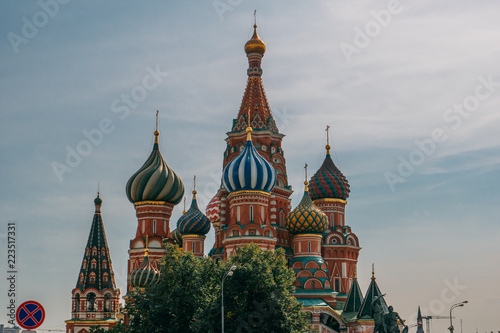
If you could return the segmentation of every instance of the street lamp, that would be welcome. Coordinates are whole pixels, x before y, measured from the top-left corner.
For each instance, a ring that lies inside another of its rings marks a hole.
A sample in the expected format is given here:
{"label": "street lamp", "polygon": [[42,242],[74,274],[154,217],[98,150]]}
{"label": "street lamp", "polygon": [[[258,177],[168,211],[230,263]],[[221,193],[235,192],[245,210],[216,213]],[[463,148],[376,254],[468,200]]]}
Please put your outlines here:
{"label": "street lamp", "polygon": [[450,307],[450,328],[449,326],[450,333],[453,333],[454,329],[452,321],[452,310],[457,307],[462,307],[469,302],[467,300],[459,303],[457,303],[455,304]]}
{"label": "street lamp", "polygon": [[233,271],[237,268],[234,264],[224,275],[222,279],[221,293],[222,299],[221,312],[222,312],[221,316],[222,328],[222,333],[224,333],[224,289],[223,291],[224,284],[224,280],[225,280],[227,276],[232,276],[234,272]]}

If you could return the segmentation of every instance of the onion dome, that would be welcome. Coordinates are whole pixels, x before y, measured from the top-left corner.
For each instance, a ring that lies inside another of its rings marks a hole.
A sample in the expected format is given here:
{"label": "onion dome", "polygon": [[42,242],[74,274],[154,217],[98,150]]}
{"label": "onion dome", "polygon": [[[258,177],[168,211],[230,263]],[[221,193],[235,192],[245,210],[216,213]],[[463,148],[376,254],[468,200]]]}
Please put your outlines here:
{"label": "onion dome", "polygon": [[144,164],[128,181],[126,187],[126,193],[129,200],[133,203],[144,201],[162,201],[173,204],[178,204],[182,199],[184,192],[184,186],[180,178],[165,162],[159,150],[158,139],[159,133],[157,129],[154,133],[155,137],[155,141],[152,152],[147,160]]}
{"label": "onion dome", "polygon": [[130,274],[130,280],[132,288],[144,288],[158,282],[160,277],[160,272],[154,264],[149,261],[148,254],[148,250],[147,247],[145,252],[144,259],[140,266],[133,270]]}
{"label": "onion dome", "polygon": [[256,30],[257,26],[258,25],[254,24],[254,32],[252,38],[246,43],[244,48],[247,55],[251,53],[258,53],[262,55],[264,55],[264,54],[266,50],[266,46],[265,44],[259,37]]}
{"label": "onion dome", "polygon": [[328,198],[345,200],[348,198],[350,191],[350,186],[346,178],[340,170],[335,165],[330,155],[330,146],[326,145],[327,153],[326,157],[322,165],[316,173],[312,177],[310,183],[310,195],[313,200]]}
{"label": "onion dome", "polygon": [[216,194],[211,200],[207,206],[206,209],[206,215],[208,218],[212,223],[217,222],[220,218],[220,204],[221,200],[220,199]]}
{"label": "onion dome", "polygon": [[321,210],[314,205],[308,191],[308,184],[306,180],[304,194],[302,199],[298,206],[289,214],[286,220],[286,227],[291,234],[304,234],[309,233],[322,234],[327,227],[328,224],[326,216]]}
{"label": "onion dome", "polygon": [[190,234],[205,235],[209,232],[210,228],[210,221],[199,209],[197,204],[196,195],[196,190],[193,190],[193,197],[191,206],[187,212],[180,217],[177,223],[177,230],[183,235]]}
{"label": "onion dome", "polygon": [[183,243],[182,240],[182,236],[177,228],[176,229],[172,231],[171,236],[172,240],[173,239],[181,248]]}
{"label": "onion dome", "polygon": [[102,205],[102,200],[99,195],[99,191],[98,194],[94,201],[95,205]]}
{"label": "onion dome", "polygon": [[263,157],[259,154],[253,145],[251,139],[251,127],[247,127],[247,142],[240,154],[227,164],[223,172],[223,185],[229,193],[241,190],[263,191],[270,193],[274,187],[276,182],[276,173],[272,165]]}

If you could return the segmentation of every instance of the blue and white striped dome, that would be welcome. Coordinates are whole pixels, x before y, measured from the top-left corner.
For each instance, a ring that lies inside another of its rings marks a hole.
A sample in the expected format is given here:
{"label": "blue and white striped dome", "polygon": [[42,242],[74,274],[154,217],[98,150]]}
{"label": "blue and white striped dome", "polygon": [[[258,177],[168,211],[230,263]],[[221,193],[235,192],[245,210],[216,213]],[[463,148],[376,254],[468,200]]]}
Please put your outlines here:
{"label": "blue and white striped dome", "polygon": [[241,190],[247,190],[271,192],[275,185],[276,181],[276,173],[271,163],[259,154],[253,145],[251,139],[251,130],[250,126],[247,130],[247,142],[240,154],[227,164],[223,172],[223,185],[229,193]]}

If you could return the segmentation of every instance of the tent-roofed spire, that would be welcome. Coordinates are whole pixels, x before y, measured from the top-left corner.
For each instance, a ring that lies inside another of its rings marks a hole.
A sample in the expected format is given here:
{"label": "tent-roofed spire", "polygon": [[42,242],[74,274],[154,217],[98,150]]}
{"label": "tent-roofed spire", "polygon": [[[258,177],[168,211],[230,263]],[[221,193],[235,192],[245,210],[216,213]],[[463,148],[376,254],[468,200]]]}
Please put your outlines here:
{"label": "tent-roofed spire", "polygon": [[[373,300],[377,297],[382,295],[382,294],[376,282],[373,266],[372,267],[372,276],[371,281],[360,309],[357,317],[360,318],[367,317],[372,318],[373,314],[372,305]],[[388,307],[383,297],[380,298],[381,305],[384,310],[384,312],[388,312]]]}
{"label": "tent-roofed spire", "polygon": [[94,202],[96,208],[89,235],[76,287],[82,291],[93,287],[99,291],[109,288],[115,290],[116,288],[107,241],[100,209],[102,202],[99,193]]}
{"label": "tent-roofed spire", "polygon": [[362,305],[363,300],[363,296],[360,288],[358,283],[356,275],[355,276],[345,304],[343,311],[346,312],[358,312],[360,309]]}

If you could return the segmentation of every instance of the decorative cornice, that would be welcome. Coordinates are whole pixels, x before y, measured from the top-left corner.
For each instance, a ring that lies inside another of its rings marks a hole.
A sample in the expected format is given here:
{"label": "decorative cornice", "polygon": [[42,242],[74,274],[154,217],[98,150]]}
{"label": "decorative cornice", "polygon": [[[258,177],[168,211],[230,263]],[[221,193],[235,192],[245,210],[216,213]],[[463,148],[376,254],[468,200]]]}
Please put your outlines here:
{"label": "decorative cornice", "polygon": [[347,204],[347,201],[342,199],[324,198],[323,199],[319,199],[313,200],[313,202],[314,204],[326,202],[339,202],[345,204]]}
{"label": "decorative cornice", "polygon": [[263,195],[270,196],[270,193],[262,191],[245,190],[242,190],[234,192],[228,194],[227,197],[228,198],[232,197],[236,195],[245,194],[259,194]]}
{"label": "decorative cornice", "polygon": [[135,202],[134,205],[135,206],[153,205],[162,206],[172,207],[172,209],[175,205],[171,203],[169,203],[165,201],[142,201],[138,202]]}

